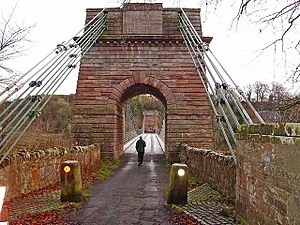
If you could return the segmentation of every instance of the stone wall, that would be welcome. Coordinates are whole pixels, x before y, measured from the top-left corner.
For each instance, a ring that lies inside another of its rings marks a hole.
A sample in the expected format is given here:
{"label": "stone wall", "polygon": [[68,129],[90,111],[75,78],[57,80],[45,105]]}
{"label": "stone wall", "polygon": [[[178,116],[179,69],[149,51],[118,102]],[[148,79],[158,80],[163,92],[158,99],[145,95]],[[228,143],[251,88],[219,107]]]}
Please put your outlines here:
{"label": "stone wall", "polygon": [[186,145],[181,145],[180,150],[180,158],[182,163],[186,163],[189,167],[189,171],[195,176],[202,181],[207,183],[214,189],[220,192],[224,196],[233,202],[234,202],[235,198],[236,172],[236,167],[233,160],[231,156],[226,156],[222,154],[209,150],[203,149],[192,148]]}
{"label": "stone wall", "polygon": [[93,168],[100,160],[100,148],[94,145],[90,145],[92,146],[64,148],[56,148],[31,152],[21,151],[15,155],[9,157],[0,165],[0,186],[7,186],[7,197],[6,201],[25,193],[44,188],[54,183],[60,182],[60,166],[62,161],[69,160],[79,160],[81,167],[81,172],[82,176],[87,176],[91,173]]}
{"label": "stone wall", "polygon": [[296,225],[300,224],[300,124],[269,124],[267,125],[260,125],[240,126],[238,132],[239,144],[237,152],[237,162],[238,160],[237,170],[236,208],[237,212],[241,217],[244,224],[255,225],[259,224],[268,225],[281,224],[288,225]]}

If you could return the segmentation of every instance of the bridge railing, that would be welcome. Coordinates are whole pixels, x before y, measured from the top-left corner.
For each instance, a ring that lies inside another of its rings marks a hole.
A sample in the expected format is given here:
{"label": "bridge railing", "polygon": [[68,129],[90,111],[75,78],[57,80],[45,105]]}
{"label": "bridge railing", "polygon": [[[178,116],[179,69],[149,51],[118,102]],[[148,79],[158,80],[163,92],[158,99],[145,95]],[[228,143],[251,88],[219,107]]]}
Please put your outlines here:
{"label": "bridge railing", "polygon": [[137,125],[132,111],[131,105],[129,102],[126,106],[125,113],[126,122],[125,127],[124,140],[124,144],[133,139],[139,135],[142,134],[142,129],[139,129]]}

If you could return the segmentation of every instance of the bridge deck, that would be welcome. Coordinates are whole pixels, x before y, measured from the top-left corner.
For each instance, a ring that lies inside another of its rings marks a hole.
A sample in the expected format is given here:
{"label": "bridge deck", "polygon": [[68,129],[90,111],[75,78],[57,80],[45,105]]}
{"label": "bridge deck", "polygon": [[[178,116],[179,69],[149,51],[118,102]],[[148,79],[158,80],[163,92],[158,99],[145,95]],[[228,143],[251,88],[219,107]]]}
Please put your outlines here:
{"label": "bridge deck", "polygon": [[136,153],[137,155],[135,148],[135,144],[139,137],[142,136],[144,141],[146,142],[145,155],[145,156],[153,154],[163,154],[165,150],[164,147],[164,143],[157,134],[153,134],[147,133],[138,136],[130,141],[124,145],[124,149],[125,153]]}

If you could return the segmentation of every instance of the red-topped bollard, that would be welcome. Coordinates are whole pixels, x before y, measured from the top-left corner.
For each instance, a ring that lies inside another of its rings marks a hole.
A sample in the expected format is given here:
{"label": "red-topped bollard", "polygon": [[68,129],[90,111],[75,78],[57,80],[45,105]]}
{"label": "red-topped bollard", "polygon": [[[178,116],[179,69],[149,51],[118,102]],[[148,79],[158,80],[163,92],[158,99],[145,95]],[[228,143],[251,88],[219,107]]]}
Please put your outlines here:
{"label": "red-topped bollard", "polygon": [[61,168],[61,200],[62,202],[67,201],[76,202],[80,202],[83,200],[82,193],[82,181],[80,169],[80,165],[78,161],[66,161],[62,163]]}
{"label": "red-topped bollard", "polygon": [[188,181],[187,176],[188,172],[188,168],[186,164],[174,163],[171,168],[168,192],[167,197],[167,203],[170,204],[186,204],[187,202],[187,191]]}

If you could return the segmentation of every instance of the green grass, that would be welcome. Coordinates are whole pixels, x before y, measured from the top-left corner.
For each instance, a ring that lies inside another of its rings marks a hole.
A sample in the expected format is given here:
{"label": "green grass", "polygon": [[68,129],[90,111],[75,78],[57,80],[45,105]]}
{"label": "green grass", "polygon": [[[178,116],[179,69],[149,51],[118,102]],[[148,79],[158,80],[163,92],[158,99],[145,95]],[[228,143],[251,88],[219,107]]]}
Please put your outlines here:
{"label": "green grass", "polygon": [[165,163],[165,165],[163,169],[164,171],[165,172],[169,174],[171,170],[172,163],[166,160]]}
{"label": "green grass", "polygon": [[92,190],[88,189],[86,191],[85,189],[82,193],[82,194],[84,201],[88,200],[90,197],[90,191]]}
{"label": "green grass", "polygon": [[100,180],[105,180],[107,179],[114,174],[114,172],[113,170],[119,167],[121,163],[121,161],[119,160],[104,160],[102,164],[102,166],[100,170],[99,171],[99,176]]}
{"label": "green grass", "polygon": [[78,202],[80,203],[73,202],[69,204],[72,206],[74,210],[77,210],[81,209],[82,205],[82,203]]}
{"label": "green grass", "polygon": [[188,176],[188,181],[189,187],[196,187],[202,184],[200,180],[197,178],[191,173],[189,173]]}
{"label": "green grass", "polygon": [[[189,171],[188,176],[188,186],[189,190],[201,185],[202,184],[204,183],[202,182],[197,178]],[[170,174],[172,163],[168,161],[166,161],[165,164],[164,168],[164,172],[168,173],[169,174]],[[165,190],[166,192],[168,191],[166,190]]]}

